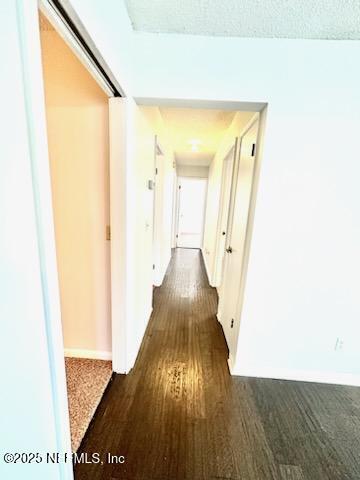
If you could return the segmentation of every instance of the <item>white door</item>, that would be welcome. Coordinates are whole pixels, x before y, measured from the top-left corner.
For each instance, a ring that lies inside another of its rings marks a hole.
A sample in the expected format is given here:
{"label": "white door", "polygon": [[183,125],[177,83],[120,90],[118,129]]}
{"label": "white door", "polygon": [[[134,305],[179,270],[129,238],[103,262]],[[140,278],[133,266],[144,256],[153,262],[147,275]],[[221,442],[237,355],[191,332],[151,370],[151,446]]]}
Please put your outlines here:
{"label": "white door", "polygon": [[223,274],[224,257],[225,253],[228,225],[229,219],[231,192],[232,179],[235,153],[235,144],[226,156],[223,161],[220,201],[220,208],[218,221],[216,245],[214,281],[216,286],[220,286],[222,282]]}
{"label": "white door", "polygon": [[207,187],[207,179],[203,178],[187,177],[181,177],[179,180],[179,207],[177,247],[186,248],[201,248],[203,240],[204,218]]}
{"label": "white door", "polygon": [[229,233],[227,240],[227,247],[225,257],[224,274],[223,285],[221,291],[221,301],[219,307],[219,314],[229,349],[230,359],[235,357],[239,327],[239,319],[237,313],[239,301],[243,268],[244,249],[245,245],[247,230],[251,195],[255,163],[255,150],[258,128],[258,121],[245,133],[240,142],[240,149],[239,160],[236,171],[234,173],[234,186],[235,186],[228,227]]}

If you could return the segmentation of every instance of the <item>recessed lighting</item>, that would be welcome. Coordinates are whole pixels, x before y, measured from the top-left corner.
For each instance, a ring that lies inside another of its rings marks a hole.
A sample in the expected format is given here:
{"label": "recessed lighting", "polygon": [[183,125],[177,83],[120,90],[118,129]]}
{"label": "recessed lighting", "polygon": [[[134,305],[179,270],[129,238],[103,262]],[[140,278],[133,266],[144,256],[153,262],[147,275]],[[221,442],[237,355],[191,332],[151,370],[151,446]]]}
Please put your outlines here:
{"label": "recessed lighting", "polygon": [[191,151],[195,152],[199,151],[199,147],[201,143],[202,142],[198,139],[191,139],[187,142],[189,143],[191,147]]}

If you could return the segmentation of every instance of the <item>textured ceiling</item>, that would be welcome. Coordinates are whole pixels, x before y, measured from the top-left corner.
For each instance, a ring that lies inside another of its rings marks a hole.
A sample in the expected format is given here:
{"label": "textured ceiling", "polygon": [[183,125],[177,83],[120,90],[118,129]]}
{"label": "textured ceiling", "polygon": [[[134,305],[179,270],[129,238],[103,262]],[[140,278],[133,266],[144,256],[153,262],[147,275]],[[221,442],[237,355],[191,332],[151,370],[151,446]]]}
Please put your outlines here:
{"label": "textured ceiling", "polygon": [[129,15],[135,30],[148,32],[165,33],[177,33],[201,35],[273,38],[324,39],[360,39],[360,0],[180,0],[156,0],[152,1],[136,0],[126,0]]}
{"label": "textured ceiling", "polygon": [[[191,165],[206,166],[210,164],[212,159],[218,148],[223,134],[230,125],[235,114],[233,111],[226,111],[206,109],[176,108],[161,108],[160,111],[164,121],[165,127],[174,150],[177,164],[182,165]],[[193,140],[199,149],[196,152],[192,151],[192,144]]]}

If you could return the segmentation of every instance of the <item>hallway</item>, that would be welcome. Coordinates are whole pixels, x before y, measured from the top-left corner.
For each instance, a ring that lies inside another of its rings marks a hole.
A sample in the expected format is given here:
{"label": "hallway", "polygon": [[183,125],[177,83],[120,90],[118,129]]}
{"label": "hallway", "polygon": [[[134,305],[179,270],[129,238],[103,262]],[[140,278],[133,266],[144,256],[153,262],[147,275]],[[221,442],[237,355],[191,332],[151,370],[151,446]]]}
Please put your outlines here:
{"label": "hallway", "polygon": [[288,480],[327,479],[331,480],[358,479],[359,423],[360,392],[357,388],[283,381],[230,377],[227,365],[227,349],[221,329],[215,317],[217,298],[216,291],[209,286],[199,250],[176,249],[162,286],[155,290],[154,309],[135,367],[127,376],[117,375],[109,386],[78,452],[125,455],[125,464],[78,464],[75,468],[75,479],[174,480],[203,480],[218,479],[264,480],[271,479]]}

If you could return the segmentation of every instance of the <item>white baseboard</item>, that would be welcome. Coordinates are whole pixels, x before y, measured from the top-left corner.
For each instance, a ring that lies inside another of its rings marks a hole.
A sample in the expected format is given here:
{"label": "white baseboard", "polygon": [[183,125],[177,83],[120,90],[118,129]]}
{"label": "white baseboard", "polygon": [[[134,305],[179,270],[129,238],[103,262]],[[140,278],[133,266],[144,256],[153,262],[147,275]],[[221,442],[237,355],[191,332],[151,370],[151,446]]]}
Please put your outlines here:
{"label": "white baseboard", "polygon": [[112,352],[108,351],[93,350],[81,349],[70,349],[66,348],[65,347],[64,352],[65,357],[80,358],[94,359],[105,360],[112,360]]}
{"label": "white baseboard", "polygon": [[232,375],[261,378],[268,378],[282,380],[286,380],[332,384],[351,386],[360,386],[360,375],[341,373],[334,373],[315,371],[282,369],[260,368],[240,368],[238,369],[230,366],[230,371]]}
{"label": "white baseboard", "polygon": [[207,276],[208,280],[209,283],[211,287],[214,287],[213,283],[212,285],[212,280],[209,273],[209,270],[206,258],[206,254],[205,256],[204,252],[202,248],[200,249],[204,263]]}

